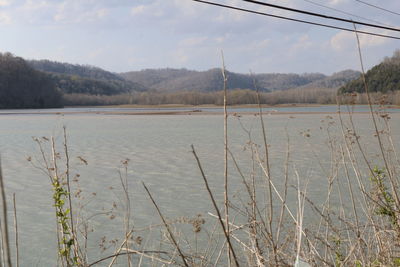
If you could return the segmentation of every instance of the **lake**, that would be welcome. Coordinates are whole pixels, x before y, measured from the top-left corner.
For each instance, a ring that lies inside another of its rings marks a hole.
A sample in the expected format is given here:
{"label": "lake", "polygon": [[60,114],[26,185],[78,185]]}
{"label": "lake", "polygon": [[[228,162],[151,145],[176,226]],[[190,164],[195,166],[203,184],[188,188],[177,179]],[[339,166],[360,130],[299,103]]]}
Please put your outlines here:
{"label": "lake", "polygon": [[[16,194],[19,225],[21,266],[56,266],[56,249],[55,220],[50,181],[43,171],[43,160],[33,137],[54,137],[57,151],[63,152],[63,125],[67,130],[69,151],[71,162],[71,176],[80,175],[77,183],[72,183],[72,191],[81,190],[82,217],[91,217],[89,231],[89,263],[100,257],[112,254],[112,249],[101,254],[99,244],[103,236],[107,236],[108,246],[113,238],[122,239],[124,224],[122,215],[125,203],[120,179],[125,177],[123,160],[129,159],[127,170],[132,216],[131,224],[138,228],[162,222],[142,187],[142,181],[149,187],[162,211],[169,218],[188,217],[192,218],[199,214],[212,221],[207,212],[214,212],[194,157],[191,151],[192,143],[198,154],[212,189],[220,204],[223,197],[223,160],[224,148],[222,115],[206,115],[207,111],[221,113],[221,109],[203,110],[195,115],[118,115],[111,112],[135,112],[139,110],[88,108],[55,110],[1,110],[0,115],[0,147],[3,172],[9,204],[10,225],[12,226],[11,195]],[[307,194],[316,203],[324,201],[326,192],[326,174],[332,167],[333,154],[330,148],[342,142],[339,121],[335,106],[324,106],[319,109],[299,107],[276,109],[278,114],[265,114],[264,118],[270,150],[271,171],[278,188],[282,187],[288,144],[289,148],[290,184],[296,184],[295,172],[297,172],[303,184],[308,184]],[[232,114],[244,112],[243,116],[230,116],[228,121],[229,147],[246,176],[252,171],[251,153],[247,144],[250,132],[252,141],[262,145],[262,139],[259,117],[252,114],[257,109],[231,109]],[[363,106],[359,113],[352,115],[362,142],[375,164],[381,163],[370,117]],[[240,176],[230,159],[229,166],[231,196],[239,202],[243,188]],[[394,143],[398,146],[400,138],[400,109],[391,109],[391,130]],[[347,114],[343,114],[345,124],[349,126]],[[297,196],[288,196],[294,204]],[[140,109],[139,111],[151,112],[155,109]],[[46,141],[46,153],[51,154]],[[117,206],[111,214],[106,212]]]}

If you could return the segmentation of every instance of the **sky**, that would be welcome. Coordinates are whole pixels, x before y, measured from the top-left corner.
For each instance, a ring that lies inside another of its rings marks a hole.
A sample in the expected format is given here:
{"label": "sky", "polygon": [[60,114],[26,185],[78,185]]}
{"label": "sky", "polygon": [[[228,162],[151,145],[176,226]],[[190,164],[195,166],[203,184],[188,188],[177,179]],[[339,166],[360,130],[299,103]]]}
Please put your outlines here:
{"label": "sky", "polygon": [[[97,66],[112,72],[124,72],[152,68],[184,68],[196,70],[205,70],[221,66],[221,51],[223,51],[226,68],[231,71],[243,73],[307,73],[316,72],[330,74],[347,69],[360,70],[355,33],[324,28],[211,6],[189,0],[0,0],[0,52],[9,52],[26,59],[45,59],[76,64]],[[368,6],[356,0],[259,0],[265,2],[356,20],[369,19],[369,23],[378,23],[400,27],[400,16]],[[400,47],[400,40],[360,35],[360,40],[363,58],[367,70]],[[330,24],[352,29],[353,24],[339,23],[252,4],[237,0],[209,0],[215,2],[268,13]],[[363,0],[367,2],[400,13],[400,0]],[[357,26],[361,30],[400,36],[400,33]],[[344,14],[332,9],[340,10],[350,14]]]}

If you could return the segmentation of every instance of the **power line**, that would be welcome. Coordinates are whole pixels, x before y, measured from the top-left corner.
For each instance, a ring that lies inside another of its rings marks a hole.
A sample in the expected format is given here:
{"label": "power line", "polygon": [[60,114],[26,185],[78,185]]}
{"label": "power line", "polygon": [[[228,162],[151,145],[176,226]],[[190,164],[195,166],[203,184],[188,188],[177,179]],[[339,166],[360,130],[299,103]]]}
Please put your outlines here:
{"label": "power line", "polygon": [[201,0],[191,0],[193,1],[206,4],[220,7],[239,11],[255,14],[271,17],[277,18],[285,20],[297,22],[307,24],[324,27],[328,28],[341,30],[351,32],[355,32],[363,34],[381,37],[395,39],[400,40],[400,37],[393,36],[391,35],[379,34],[365,31],[361,31],[342,27],[319,23],[303,20],[286,17],[257,11],[227,5]]}
{"label": "power line", "polygon": [[372,22],[377,23],[381,25],[384,25],[390,27],[394,27],[394,26],[383,23],[372,19],[370,19],[357,15],[351,13],[338,9],[328,6],[322,4],[309,0],[302,0],[304,1],[312,4],[318,6],[335,11],[340,13],[361,19]]}
{"label": "power line", "polygon": [[349,23],[361,25],[371,27],[383,29],[400,32],[400,29],[398,29],[391,27],[384,26],[357,21],[342,18],[338,17],[330,16],[318,13],[311,12],[303,10],[291,8],[283,6],[268,3],[252,0],[242,0],[242,1],[251,3],[259,5],[266,6],[270,7],[284,10],[303,14],[312,16],[321,17],[321,18],[335,20]]}
{"label": "power line", "polygon": [[364,1],[358,0],[354,0],[361,3],[365,5],[367,5],[371,7],[385,11],[393,14],[398,15],[400,16],[400,13],[395,12],[387,9],[383,8],[382,7],[371,4]]}

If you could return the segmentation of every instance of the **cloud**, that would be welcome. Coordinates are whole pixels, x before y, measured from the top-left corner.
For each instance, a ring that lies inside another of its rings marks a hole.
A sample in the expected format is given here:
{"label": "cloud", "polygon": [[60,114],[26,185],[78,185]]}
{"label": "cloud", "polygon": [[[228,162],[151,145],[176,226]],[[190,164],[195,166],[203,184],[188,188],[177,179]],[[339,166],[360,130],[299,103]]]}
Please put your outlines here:
{"label": "cloud", "polygon": [[265,39],[263,40],[259,40],[250,42],[243,45],[243,50],[245,50],[249,52],[253,52],[256,53],[260,51],[266,51],[264,50],[271,46],[272,43],[270,39]]}
{"label": "cloud", "polygon": [[[351,49],[351,51],[355,49],[357,44],[355,33],[342,31],[333,36],[330,40],[330,45],[334,50],[339,52]],[[383,38],[375,36],[367,35],[363,34],[359,34],[360,44],[362,48],[367,48],[383,46],[391,41],[387,38]]]}
{"label": "cloud", "polygon": [[330,5],[337,5],[342,4],[347,2],[347,0],[331,0],[329,1],[328,1]]}
{"label": "cloud", "polygon": [[208,38],[206,37],[190,37],[192,38],[187,38],[181,41],[180,40],[180,45],[183,46],[195,46],[203,44]]}
{"label": "cloud", "polygon": [[[251,69],[257,72],[274,71],[327,71],[338,71],[349,62],[348,58],[357,49],[354,34],[326,29],[212,6],[188,0],[61,0],[0,0],[0,25],[2,32],[2,49],[26,56],[39,49],[42,57],[77,62],[85,60],[109,68],[127,71],[133,69],[153,67],[184,67],[196,69],[205,69],[219,65],[219,51],[223,49],[231,69],[246,72]],[[326,4],[336,8],[395,25],[395,19],[390,16],[377,17],[381,14],[353,0],[325,0]],[[361,44],[377,57],[382,58],[395,49],[396,42],[380,38],[360,35]],[[288,15],[297,19],[301,16],[289,12],[246,3],[240,0],[218,0],[219,3],[227,4],[274,14]],[[312,8],[306,2],[297,0],[270,0],[271,3],[302,9]],[[400,4],[399,0],[387,0],[388,8],[394,9]],[[66,47],[62,52],[56,49],[61,45]],[[127,49],[133,46],[137,49],[133,53]],[[99,49],[99,45],[108,45]],[[319,9],[313,5],[314,11]],[[322,4],[322,0],[315,0]],[[6,25],[11,23],[13,27]]]}
{"label": "cloud", "polygon": [[204,6],[197,5],[191,1],[174,0],[173,8],[174,8],[180,13],[187,17],[188,16],[197,16],[198,13],[207,8]]}
{"label": "cloud", "polygon": [[0,13],[0,25],[6,25],[11,24],[12,20],[10,16],[4,13]]}
{"label": "cloud", "polygon": [[92,60],[95,59],[96,59],[103,55],[105,50],[103,49],[105,48],[99,48],[95,49],[90,52],[89,52],[87,57]]}
{"label": "cloud", "polygon": [[75,1],[71,0],[69,1],[65,1],[53,7],[56,11],[56,13],[53,17],[54,21],[62,23],[91,23],[100,21],[106,18],[110,13],[110,9],[106,7],[102,6],[97,6],[95,5],[90,7],[86,5],[83,5]]}
{"label": "cloud", "polygon": [[140,15],[145,13],[146,11],[146,6],[144,5],[138,5],[140,6],[136,6],[131,9],[131,14],[134,15]]}
{"label": "cloud", "polygon": [[218,16],[213,19],[215,21],[219,23],[236,23],[245,21],[248,16],[248,14],[241,12],[229,10],[225,12],[220,12]]}
{"label": "cloud", "polygon": [[50,2],[44,0],[38,1],[30,0],[28,0],[23,4],[22,9],[29,11],[35,11],[41,9],[43,9],[55,4],[51,4]]}
{"label": "cloud", "polygon": [[152,19],[155,17],[160,20],[166,20],[175,15],[174,8],[173,10],[174,3],[169,1],[160,1],[156,0],[158,1],[148,1],[144,4],[134,5],[136,6],[131,7],[130,12],[131,16],[135,17],[139,17],[143,19]]}
{"label": "cloud", "polygon": [[187,51],[183,50],[178,50],[173,53],[174,54],[174,58],[175,64],[184,65],[189,61],[189,57]]}
{"label": "cloud", "polygon": [[314,43],[310,38],[309,34],[303,34],[298,38],[290,48],[290,52],[293,53],[298,53],[311,48],[312,47]]}
{"label": "cloud", "polygon": [[10,5],[11,4],[11,0],[0,0],[0,7],[5,7]]}

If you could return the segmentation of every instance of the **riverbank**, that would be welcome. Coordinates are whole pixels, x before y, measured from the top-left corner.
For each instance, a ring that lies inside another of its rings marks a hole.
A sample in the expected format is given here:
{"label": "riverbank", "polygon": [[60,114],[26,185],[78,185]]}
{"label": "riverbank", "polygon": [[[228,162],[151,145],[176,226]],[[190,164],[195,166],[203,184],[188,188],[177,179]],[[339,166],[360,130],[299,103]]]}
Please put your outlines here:
{"label": "riverbank", "polygon": [[[77,107],[68,107],[56,109],[16,109],[0,110],[0,115],[77,115],[81,114],[120,115],[221,115],[223,112],[223,107],[214,105],[199,105],[195,106],[189,105],[158,105],[154,106],[148,105],[120,105],[118,106],[99,106]],[[263,105],[262,110],[263,114],[272,115],[286,114],[287,115],[314,114],[335,114],[339,112],[339,107],[335,105],[316,105],[312,104],[306,105],[286,104],[284,105]],[[235,105],[227,107],[228,115],[255,115],[259,114],[259,109],[258,105]],[[344,106],[340,106],[340,112],[345,113],[369,113],[369,107],[365,105],[355,105],[350,107]],[[385,111],[392,113],[396,113],[400,112],[400,108],[395,106],[385,107]],[[380,106],[375,106],[376,111],[380,110]]]}

